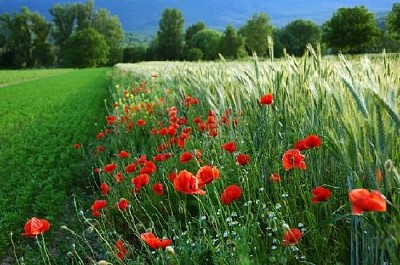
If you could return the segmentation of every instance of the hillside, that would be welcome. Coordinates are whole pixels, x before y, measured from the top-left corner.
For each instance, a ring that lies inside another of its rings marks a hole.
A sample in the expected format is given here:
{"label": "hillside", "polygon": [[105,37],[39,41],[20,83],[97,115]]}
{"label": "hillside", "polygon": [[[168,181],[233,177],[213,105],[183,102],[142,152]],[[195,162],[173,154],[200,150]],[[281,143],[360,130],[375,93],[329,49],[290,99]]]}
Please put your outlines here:
{"label": "hillside", "polygon": [[[204,21],[209,27],[217,29],[223,29],[226,25],[230,24],[236,27],[241,25],[253,14],[259,12],[266,12],[271,18],[271,23],[279,28],[296,19],[308,19],[320,24],[328,20],[339,7],[351,7],[363,5],[373,12],[388,12],[396,1],[392,0],[382,0],[378,1],[374,0],[363,1],[359,0],[346,0],[330,1],[323,2],[315,0],[306,0],[296,1],[292,0],[280,1],[238,0],[210,0],[206,2],[199,0],[154,0],[150,1],[146,0],[95,0],[96,8],[105,8],[109,9],[111,14],[119,16],[125,31],[152,34],[157,30],[162,11],[166,8],[177,8],[182,11],[186,22],[186,26],[199,21]],[[32,10],[40,13],[50,19],[48,9],[57,3],[61,3],[64,1],[56,0],[15,0],[11,1],[7,0],[0,0],[0,13],[10,13],[19,11],[22,6],[26,6]],[[72,0],[68,2],[86,2],[83,0]]]}

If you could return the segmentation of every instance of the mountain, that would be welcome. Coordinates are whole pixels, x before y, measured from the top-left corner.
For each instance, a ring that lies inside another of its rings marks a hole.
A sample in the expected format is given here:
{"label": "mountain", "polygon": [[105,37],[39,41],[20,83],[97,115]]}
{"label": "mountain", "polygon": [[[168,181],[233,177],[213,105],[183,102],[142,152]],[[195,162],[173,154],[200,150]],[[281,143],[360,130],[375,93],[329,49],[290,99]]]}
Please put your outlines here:
{"label": "mountain", "polygon": [[[308,0],[284,0],[280,1],[264,0],[95,0],[95,8],[105,8],[109,10],[111,14],[119,16],[121,22],[125,31],[139,33],[149,35],[155,34],[158,28],[158,23],[165,8],[176,8],[182,11],[185,21],[185,25],[188,26],[199,21],[205,22],[208,27],[216,29],[223,30],[229,23],[235,27],[239,27],[245,23],[254,13],[264,12],[270,16],[272,24],[277,27],[282,27],[291,21],[298,19],[307,19],[315,22],[321,24],[330,19],[335,11],[341,7],[351,7],[364,5],[370,11],[376,13],[382,13],[389,12],[396,1],[390,0],[369,0],[365,1],[357,0],[338,0],[334,1]],[[30,10],[40,13],[48,19],[52,20],[48,10],[57,3],[64,3],[67,1],[55,0],[0,0],[0,14],[18,12],[23,6],[27,6]],[[71,0],[67,2],[85,2],[85,0]]]}

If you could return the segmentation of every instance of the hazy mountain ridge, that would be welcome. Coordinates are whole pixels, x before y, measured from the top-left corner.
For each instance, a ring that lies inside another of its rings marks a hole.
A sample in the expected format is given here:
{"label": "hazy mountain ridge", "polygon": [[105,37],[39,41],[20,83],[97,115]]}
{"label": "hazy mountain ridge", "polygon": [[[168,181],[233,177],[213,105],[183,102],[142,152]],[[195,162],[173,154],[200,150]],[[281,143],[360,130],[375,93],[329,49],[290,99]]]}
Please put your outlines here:
{"label": "hazy mountain ridge", "polygon": [[[186,26],[199,21],[205,22],[208,27],[216,29],[224,29],[229,24],[238,27],[245,23],[250,16],[255,13],[264,12],[269,15],[274,26],[281,27],[296,19],[308,19],[320,24],[328,20],[339,7],[351,7],[364,5],[372,12],[379,13],[391,11],[392,4],[399,1],[387,0],[370,0],[366,1],[354,0],[344,0],[324,2],[313,0],[294,1],[290,0],[276,2],[257,0],[153,0],[95,0],[95,8],[107,8],[111,14],[119,16],[122,24],[125,31],[141,33],[154,34],[158,28],[158,23],[161,17],[162,11],[166,8],[177,8],[182,11],[185,21]],[[48,19],[52,19],[47,10],[57,3],[76,2],[85,2],[85,0],[72,0],[68,1],[52,0],[0,0],[0,13],[7,13],[18,12],[22,6],[26,6],[33,11],[38,12],[45,16]]]}

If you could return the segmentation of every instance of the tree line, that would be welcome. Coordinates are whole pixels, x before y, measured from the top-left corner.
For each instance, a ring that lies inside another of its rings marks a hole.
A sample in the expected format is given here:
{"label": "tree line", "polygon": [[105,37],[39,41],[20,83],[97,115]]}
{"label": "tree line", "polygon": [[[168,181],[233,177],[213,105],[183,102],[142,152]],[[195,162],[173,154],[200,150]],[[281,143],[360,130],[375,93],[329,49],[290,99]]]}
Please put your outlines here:
{"label": "tree line", "polygon": [[184,28],[184,17],[179,9],[165,9],[159,22],[159,28],[155,36],[148,45],[133,43],[124,44],[124,33],[118,17],[112,15],[105,9],[94,9],[94,0],[89,0],[85,3],[75,3],[57,4],[49,10],[53,20],[49,23],[39,13],[34,13],[23,7],[19,13],[0,15],[0,68],[23,68],[56,66],[79,67],[91,67],[101,65],[112,65],[119,62],[134,62],[150,60],[186,60],[190,61],[207,60],[216,60],[222,56],[226,59],[241,59],[256,53],[260,57],[278,57],[287,55],[302,56],[308,43],[315,47],[319,45],[324,53],[334,54],[338,52],[354,54],[369,52],[381,52],[384,48],[388,52],[400,52],[400,3],[395,3],[383,23],[379,24],[376,16],[363,6],[348,8],[339,8],[327,22],[320,26],[310,20],[294,20],[281,29],[272,26],[269,16],[265,13],[255,13],[238,29],[228,24],[223,31],[208,28],[205,23],[200,21]]}

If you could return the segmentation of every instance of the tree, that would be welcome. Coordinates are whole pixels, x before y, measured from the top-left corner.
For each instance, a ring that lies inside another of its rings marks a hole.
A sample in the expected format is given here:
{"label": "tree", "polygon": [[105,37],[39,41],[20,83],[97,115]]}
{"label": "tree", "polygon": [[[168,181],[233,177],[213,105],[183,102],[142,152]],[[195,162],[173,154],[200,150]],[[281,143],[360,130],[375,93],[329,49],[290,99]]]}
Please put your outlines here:
{"label": "tree", "polygon": [[387,24],[390,35],[391,34],[397,38],[400,38],[400,3],[394,3],[391,11],[388,15],[387,20]]}
{"label": "tree", "polygon": [[99,9],[94,12],[92,19],[91,24],[93,28],[104,36],[108,46],[110,50],[108,58],[108,63],[112,65],[117,63],[122,60],[122,42],[124,38],[124,33],[120,22],[118,16],[111,16],[106,9]]}
{"label": "tree", "polygon": [[244,38],[246,51],[251,55],[254,51],[259,56],[266,56],[268,51],[268,37],[272,36],[272,27],[268,15],[264,13],[254,14],[239,30],[240,36],[241,34]]}
{"label": "tree", "polygon": [[79,31],[72,35],[67,41],[65,47],[66,51],[65,56],[66,61],[69,66],[82,68],[85,67],[94,67],[98,65],[107,63],[107,59],[109,51],[109,47],[108,47],[104,36],[92,28],[88,28]]}
{"label": "tree", "polygon": [[322,36],[322,32],[320,28],[314,22],[305,20],[295,20],[288,24],[279,34],[279,39],[284,48],[286,48],[287,53],[297,56],[302,56],[306,48],[306,44],[310,44],[315,47],[321,40]]}
{"label": "tree", "polygon": [[203,55],[201,51],[201,55],[198,49],[194,50],[195,51],[190,51],[193,47],[190,46],[191,41],[193,36],[198,32],[206,28],[206,27],[205,23],[201,21],[191,25],[186,29],[185,34],[185,38],[184,51],[183,51],[185,59],[189,60],[190,61],[194,61],[201,60]]}
{"label": "tree", "polygon": [[227,58],[232,59],[236,59],[242,57],[245,53],[244,46],[244,42],[242,37],[238,35],[237,31],[230,25],[229,24],[226,28],[220,41],[220,50],[222,55]]}
{"label": "tree", "polygon": [[340,8],[336,11],[331,19],[325,24],[324,31],[324,38],[330,48],[333,48],[345,53],[356,53],[365,52],[371,45],[379,35],[379,30],[376,24],[375,15],[371,13],[363,6],[359,7],[349,8]]}
{"label": "tree", "polygon": [[181,58],[183,51],[183,42],[184,38],[183,31],[184,20],[181,12],[177,9],[170,9],[168,8],[163,11],[162,17],[159,23],[159,29],[157,33],[158,45],[157,49],[159,58],[163,60],[178,60]]}
{"label": "tree", "polygon": [[215,30],[209,29],[205,29],[196,33],[192,38],[190,45],[193,48],[197,48],[201,50],[203,54],[203,59],[208,60],[213,60],[217,58],[218,58],[219,47],[219,43],[222,36],[223,35],[219,32]]}
{"label": "tree", "polygon": [[126,63],[133,63],[143,61],[146,59],[146,48],[142,45],[134,45],[136,46],[127,47],[123,49],[123,62]]}

